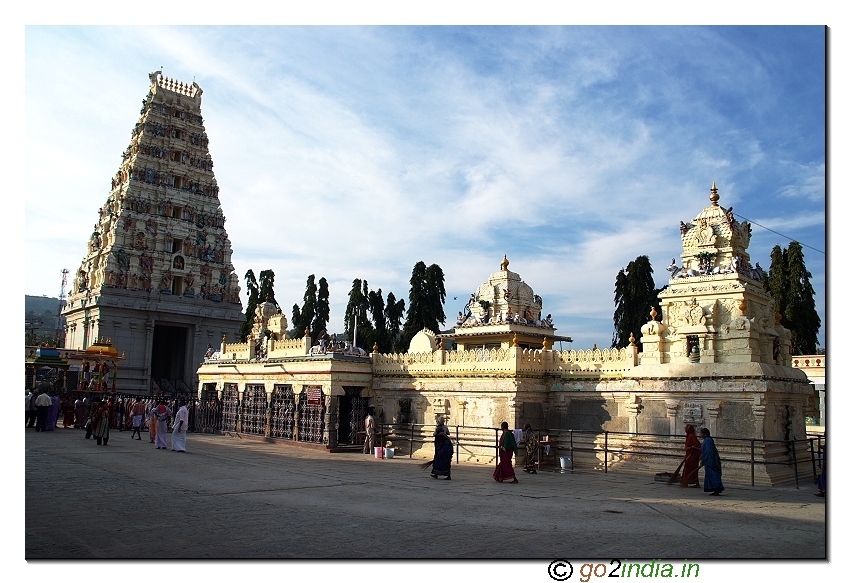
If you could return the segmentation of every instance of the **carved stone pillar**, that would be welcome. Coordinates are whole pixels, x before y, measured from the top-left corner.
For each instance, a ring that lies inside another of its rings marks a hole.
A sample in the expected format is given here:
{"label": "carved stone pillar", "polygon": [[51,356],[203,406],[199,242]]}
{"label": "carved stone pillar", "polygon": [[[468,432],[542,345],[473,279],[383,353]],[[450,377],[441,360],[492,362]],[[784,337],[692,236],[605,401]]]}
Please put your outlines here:
{"label": "carved stone pillar", "polygon": [[325,402],[325,427],[323,439],[329,448],[338,446],[338,436],[337,425],[338,415],[337,404],[339,399],[329,394],[324,396]]}
{"label": "carved stone pillar", "polygon": [[640,399],[637,395],[631,394],[625,406],[629,419],[629,433],[639,433],[638,415],[643,407],[640,403]]}
{"label": "carved stone pillar", "polygon": [[266,412],[266,419],[264,433],[264,437],[270,437],[270,433],[272,421],[272,410],[271,403],[272,395],[274,388],[274,382],[265,382],[265,394],[267,403]]}
{"label": "carved stone pillar", "polygon": [[671,436],[678,434],[677,421],[677,413],[680,403],[678,400],[665,400],[665,404],[667,412],[667,416],[669,423],[669,432]]}
{"label": "carved stone pillar", "polygon": [[764,395],[760,394],[756,394],[753,398],[753,402],[752,409],[755,421],[755,438],[765,438],[765,426],[766,406],[764,402]]}
{"label": "carved stone pillar", "polygon": [[706,410],[708,414],[708,428],[713,436],[716,434],[717,424],[717,420],[720,414],[720,408],[721,410],[720,402],[713,402],[706,405]]}

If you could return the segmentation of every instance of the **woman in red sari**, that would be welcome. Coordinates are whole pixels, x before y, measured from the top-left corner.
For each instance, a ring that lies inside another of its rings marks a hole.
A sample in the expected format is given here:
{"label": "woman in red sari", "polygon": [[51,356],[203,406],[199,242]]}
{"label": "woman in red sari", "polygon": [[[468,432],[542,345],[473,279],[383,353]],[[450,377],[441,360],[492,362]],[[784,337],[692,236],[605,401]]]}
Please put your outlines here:
{"label": "woman in red sari", "polygon": [[63,428],[70,428],[74,425],[75,411],[74,401],[67,396],[62,404],[64,414],[63,421]]}
{"label": "woman in red sari", "polygon": [[692,425],[688,424],[685,429],[686,433],[685,448],[685,458],[680,485],[682,487],[687,487],[692,484],[699,488],[698,472],[697,471],[701,457],[701,445],[695,434],[695,429]]}
{"label": "woman in red sari", "polygon": [[513,434],[510,430],[507,422],[501,422],[502,435],[499,440],[499,446],[498,450],[499,456],[499,463],[494,472],[493,477],[496,481],[501,482],[512,477],[514,479],[509,483],[518,483],[513,467],[512,458],[514,453],[518,448],[516,441]]}

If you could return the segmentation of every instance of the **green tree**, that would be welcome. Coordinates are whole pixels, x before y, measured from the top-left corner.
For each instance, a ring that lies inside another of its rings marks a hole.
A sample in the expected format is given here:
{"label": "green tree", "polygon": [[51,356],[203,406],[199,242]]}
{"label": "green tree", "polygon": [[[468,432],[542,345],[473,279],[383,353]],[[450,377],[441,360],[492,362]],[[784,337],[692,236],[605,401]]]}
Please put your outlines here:
{"label": "green tree", "polygon": [[390,345],[389,349],[392,353],[400,351],[401,330],[403,315],[404,317],[405,304],[404,300],[396,301],[395,295],[391,292],[387,295],[386,306],[384,312],[385,316],[387,335]]}
{"label": "green tree", "polygon": [[792,241],[784,251],[778,244],[771,252],[771,266],[767,276],[767,287],[775,302],[775,308],[780,315],[780,323],[791,331],[792,354],[815,354],[819,343],[817,336],[821,322],[816,310],[814,298],[815,292],[811,283],[811,273],[806,269],[802,247],[799,242]]}
{"label": "green tree", "polygon": [[374,328],[368,317],[369,303],[368,281],[357,279],[353,280],[345,315],[345,333],[354,345],[355,335],[354,325],[356,316],[357,327],[356,334],[356,345],[370,353],[374,339]]}
{"label": "green tree", "polygon": [[274,295],[274,281],[275,275],[273,270],[265,270],[260,272],[259,281],[258,304],[261,304],[267,302],[272,302],[279,310],[279,306]]}
{"label": "green tree", "polygon": [[407,317],[402,330],[401,342],[399,347],[403,350],[407,350],[414,335],[425,328],[432,330],[435,334],[439,334],[439,324],[445,323],[445,314],[443,308],[445,298],[444,275],[442,269],[436,264],[426,267],[423,261],[415,263],[410,280],[410,290]]}
{"label": "green tree", "polygon": [[245,319],[240,328],[240,342],[246,342],[252,328],[253,324],[254,313],[259,303],[259,288],[257,280],[252,269],[250,269],[246,272],[245,281],[248,294],[248,302],[245,314]]}
{"label": "green tree", "polygon": [[374,330],[373,341],[368,351],[371,352],[373,345],[377,343],[379,352],[389,352],[391,349],[391,342],[387,328],[387,322],[385,312],[385,304],[380,287],[378,290],[369,292],[368,299],[369,309]]}
{"label": "green tree", "polygon": [[623,348],[629,345],[629,338],[633,333],[637,346],[642,350],[640,328],[649,320],[651,309],[654,307],[658,313],[657,319],[661,320],[661,310],[658,298],[658,290],[654,287],[653,272],[648,256],[642,255],[629,263],[625,269],[621,269],[616,276],[614,300],[615,305],[614,320],[614,333],[612,339],[612,348]]}
{"label": "green tree", "polygon": [[320,278],[314,306],[314,316],[311,325],[311,339],[313,344],[317,343],[320,334],[326,330],[330,315],[329,294],[329,287],[325,277]]}
{"label": "green tree", "polygon": [[[303,338],[307,328],[310,327],[316,315],[316,298],[318,290],[315,281],[315,274],[310,274],[307,279],[305,292],[303,298],[303,305],[299,308],[297,304],[293,305],[293,315],[292,319],[293,331],[293,338]],[[311,331],[311,338],[313,337],[312,330]]]}

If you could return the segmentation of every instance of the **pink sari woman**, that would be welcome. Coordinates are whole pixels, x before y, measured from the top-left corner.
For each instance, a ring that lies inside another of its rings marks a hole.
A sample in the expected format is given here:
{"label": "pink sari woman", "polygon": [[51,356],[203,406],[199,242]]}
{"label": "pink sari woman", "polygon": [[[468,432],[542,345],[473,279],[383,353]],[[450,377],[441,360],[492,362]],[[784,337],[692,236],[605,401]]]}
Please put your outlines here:
{"label": "pink sari woman", "polygon": [[499,446],[498,450],[499,456],[499,463],[494,471],[493,478],[500,483],[509,478],[513,478],[510,483],[519,483],[514,471],[512,460],[514,453],[518,448],[514,435],[508,428],[508,422],[502,422],[501,426],[502,434],[499,440]]}

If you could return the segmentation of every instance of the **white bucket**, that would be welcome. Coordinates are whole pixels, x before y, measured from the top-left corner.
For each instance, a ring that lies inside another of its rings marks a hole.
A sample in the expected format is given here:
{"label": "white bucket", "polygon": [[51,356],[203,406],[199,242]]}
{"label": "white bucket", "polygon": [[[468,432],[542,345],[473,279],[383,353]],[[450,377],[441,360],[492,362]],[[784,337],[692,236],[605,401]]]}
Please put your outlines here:
{"label": "white bucket", "polygon": [[572,456],[559,456],[560,464],[561,469],[571,469],[572,462],[571,457]]}
{"label": "white bucket", "polygon": [[384,448],[384,457],[387,459],[392,459],[394,456],[394,448],[392,447],[388,447]]}
{"label": "white bucket", "polygon": [[375,447],[374,449],[375,457],[378,459],[382,459],[384,456],[384,448],[382,447]]}

